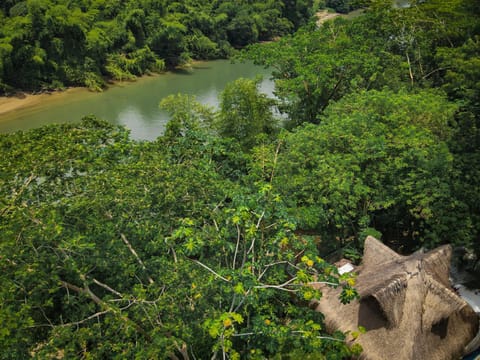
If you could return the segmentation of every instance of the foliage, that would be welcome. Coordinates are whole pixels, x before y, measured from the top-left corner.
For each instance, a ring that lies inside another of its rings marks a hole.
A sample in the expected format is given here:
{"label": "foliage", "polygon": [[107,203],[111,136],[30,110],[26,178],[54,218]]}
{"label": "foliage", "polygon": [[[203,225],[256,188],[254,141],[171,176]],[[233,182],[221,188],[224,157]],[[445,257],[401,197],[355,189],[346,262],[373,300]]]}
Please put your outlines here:
{"label": "foliage", "polygon": [[[309,285],[313,282],[325,282],[345,287],[345,301],[355,297],[349,276],[339,276],[333,267],[317,256],[314,242],[299,241],[294,234],[295,222],[287,216],[284,203],[261,172],[252,170],[242,182],[233,183],[220,172],[223,161],[228,144],[195,126],[186,126],[180,133],[172,132],[152,143],[138,143],[128,139],[128,131],[87,117],[82,123],[75,125],[57,125],[0,137],[2,153],[0,244],[1,262],[0,289],[2,300],[0,311],[3,326],[0,335],[1,359],[36,357],[135,358],[193,357],[204,358],[222,354],[231,358],[264,357],[290,353],[296,349],[305,353],[351,354],[342,334],[324,337],[321,315],[303,306],[320,293]],[[188,98],[179,97],[163,102],[175,118],[182,117],[169,104],[178,100],[177,105],[188,103]]]}
{"label": "foliage", "polygon": [[[392,7],[392,1],[372,0],[362,15],[349,20],[338,18],[318,26],[312,24],[275,43],[252,45],[245,56],[260,64],[272,66],[276,94],[279,100],[279,110],[289,117],[287,127],[294,128],[305,122],[321,125],[302,128],[287,141],[285,168],[283,194],[292,194],[291,212],[298,215],[302,227],[322,233],[327,248],[337,246],[348,239],[360,239],[368,232],[380,230],[388,243],[404,251],[424,245],[431,246],[438,243],[451,242],[479,249],[478,152],[479,107],[478,102],[478,39],[480,28],[478,17],[478,2],[468,0],[411,2],[410,7]],[[389,154],[400,162],[380,165],[392,160],[383,148],[375,150],[370,156],[380,156],[375,165],[363,166],[360,158],[371,144],[387,144],[391,141],[419,147],[413,156],[398,149]],[[441,121],[404,126],[404,122],[383,122],[388,118],[402,115],[407,119],[418,121],[426,110],[426,119],[436,118]],[[331,147],[345,137],[353,141],[332,152]],[[419,139],[408,133],[408,127],[418,135],[425,131],[429,134]],[[357,127],[370,122],[371,132]],[[416,99],[421,108],[409,105],[410,99]],[[426,93],[422,91],[433,88],[438,90]],[[436,113],[435,106],[446,111]],[[380,202],[371,199],[378,194]],[[379,101],[380,97],[396,98]],[[356,103],[364,105],[358,110]]]}
{"label": "foliage", "polygon": [[260,79],[254,80],[240,78],[227,85],[220,96],[221,103],[219,112],[215,126],[221,136],[225,138],[235,138],[244,149],[250,149],[256,144],[258,136],[265,135],[271,139],[274,137],[277,129],[277,121],[273,115],[272,108],[275,102],[264,94],[259,92],[258,87]]}
{"label": "foliage", "polygon": [[292,31],[309,17],[310,1],[287,1],[292,6],[297,6],[299,10],[292,13],[285,10],[284,0],[241,2],[226,0],[211,2],[190,0],[181,2],[148,0],[109,1],[105,0],[41,0],[11,1],[0,3],[3,12],[0,18],[0,95],[15,89],[34,91],[65,86],[86,86],[94,90],[100,90],[104,85],[103,76],[119,80],[131,79],[150,71],[162,71],[165,66],[174,67],[194,59],[209,59],[230,56],[233,48],[247,45],[260,40],[268,40]]}
{"label": "foliage", "polygon": [[[0,322],[0,359],[37,358],[313,358],[344,359],[360,353],[359,347],[347,347],[344,333],[325,334],[322,315],[306,306],[321,295],[318,284],[342,287],[341,302],[356,299],[355,275],[340,274],[320,256],[342,245],[345,255],[358,262],[364,236],[374,234],[403,252],[448,242],[480,251],[479,234],[479,40],[478,3],[472,0],[420,1],[407,8],[392,8],[390,0],[372,0],[365,14],[352,20],[339,19],[317,26],[309,23],[294,35],[249,49],[248,57],[274,68],[278,109],[288,115],[288,129],[280,129],[273,112],[276,102],[259,93],[256,81],[239,79],[224,90],[218,111],[199,104],[193,97],[177,94],[161,101],[171,118],[164,135],[153,142],[134,142],[126,130],[89,117],[78,124],[57,125],[0,136]],[[184,1],[104,1],[7,0],[0,4],[0,89],[49,87],[81,83],[95,88],[102,87],[103,75],[122,79],[176,65],[194,56],[211,57],[229,55],[234,47],[284,34],[308,19],[311,1],[228,2]],[[351,337],[362,336],[354,328]]]}
{"label": "foliage", "polygon": [[347,94],[363,90],[375,89],[380,90],[385,86],[395,91],[407,87],[412,89],[416,87],[429,88],[438,82],[442,67],[435,59],[435,48],[448,45],[451,49],[460,46],[478,31],[478,20],[471,9],[472,5],[470,0],[461,0],[449,2],[437,1],[425,1],[409,8],[393,8],[390,0],[371,1],[371,6],[363,15],[350,20],[339,18],[321,25],[311,24],[292,35],[282,38],[279,42],[253,45],[245,56],[260,64],[270,66],[274,69],[273,77],[276,81],[276,94],[281,101],[280,110],[289,116],[292,128],[304,122],[317,123],[319,114],[323,112],[331,102],[338,100]]}
{"label": "foliage", "polygon": [[460,108],[456,116],[457,125],[455,134],[450,143],[450,147],[455,154],[456,160],[455,164],[458,176],[455,183],[456,187],[457,197],[467,204],[463,212],[463,217],[471,217],[474,228],[473,238],[477,240],[473,244],[478,255],[480,253],[480,211],[478,193],[480,193],[479,171],[480,167],[480,81],[479,63],[480,55],[479,36],[475,36],[467,41],[459,48],[454,49],[445,47],[437,50],[437,58],[445,72],[444,78],[441,85],[451,99],[458,102]]}
{"label": "foliage", "polygon": [[451,132],[450,126],[456,108],[443,97],[427,92],[413,93],[384,91],[365,92],[345,97],[328,108],[319,126],[305,126],[286,137],[283,155],[279,157],[278,186],[295,202],[290,207],[303,229],[316,229],[327,244],[333,240],[363,239],[369,227],[379,230],[389,239],[398,242],[407,248],[414,248],[420,240],[431,245],[448,240],[466,243],[470,237],[461,238],[449,224],[462,224],[465,232],[469,224],[462,221],[462,217],[453,215],[460,205],[453,199],[451,184],[453,158],[447,147]]}
{"label": "foliage", "polygon": [[160,104],[160,107],[167,111],[171,116],[166,128],[165,137],[170,138],[176,138],[191,132],[199,131],[202,125],[212,124],[215,115],[213,109],[210,108],[197,102],[194,96],[178,94],[169,96],[163,99]]}
{"label": "foliage", "polygon": [[319,28],[311,26],[298,31],[294,36],[282,38],[279,42],[251,47],[248,56],[258,63],[273,67],[273,77],[276,81],[276,94],[280,101],[279,109],[289,117],[291,127],[307,122],[317,123],[319,114],[324,111],[330,102],[338,100],[347,93],[363,89],[378,88],[389,82],[385,63],[391,63],[397,67],[398,59],[394,56],[387,54],[376,45],[376,39],[364,38],[349,22],[341,21],[335,25],[328,23]]}

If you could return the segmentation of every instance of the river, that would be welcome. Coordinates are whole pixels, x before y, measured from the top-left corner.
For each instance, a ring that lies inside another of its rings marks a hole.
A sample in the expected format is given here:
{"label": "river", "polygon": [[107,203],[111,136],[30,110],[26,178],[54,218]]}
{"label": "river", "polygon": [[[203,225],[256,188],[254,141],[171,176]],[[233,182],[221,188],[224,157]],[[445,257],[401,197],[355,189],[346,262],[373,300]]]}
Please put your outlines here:
{"label": "river", "polygon": [[79,89],[61,94],[55,94],[34,105],[5,113],[0,115],[0,133],[4,133],[38,127],[46,124],[79,121],[84,115],[93,114],[112,123],[126,126],[130,130],[132,139],[152,140],[163,133],[169,115],[158,107],[160,100],[171,94],[183,93],[195,95],[199,102],[214,106],[218,106],[218,96],[227,83],[241,77],[248,78],[253,78],[258,75],[264,76],[260,88],[262,92],[272,95],[273,89],[273,83],[269,78],[270,73],[267,69],[248,63],[232,63],[228,60],[212,61],[195,63],[191,68],[153,76],[143,77],[134,82],[126,82],[115,85],[100,93],[91,92],[85,89]]}

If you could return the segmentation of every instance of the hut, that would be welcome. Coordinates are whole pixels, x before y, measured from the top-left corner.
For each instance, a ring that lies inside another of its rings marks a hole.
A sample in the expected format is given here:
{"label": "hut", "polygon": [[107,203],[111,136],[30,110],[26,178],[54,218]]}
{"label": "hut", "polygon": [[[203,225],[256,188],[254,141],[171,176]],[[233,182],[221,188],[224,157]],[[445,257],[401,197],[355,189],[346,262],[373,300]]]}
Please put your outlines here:
{"label": "hut", "polygon": [[373,237],[368,237],[365,242],[362,264],[353,270],[358,274],[356,286],[360,299],[343,306],[338,299],[340,289],[322,288],[323,297],[316,305],[316,309],[324,314],[328,330],[354,331],[363,326],[367,331],[352,342],[358,342],[363,348],[362,359],[376,360],[393,359],[399,360],[426,359],[442,360],[460,358],[464,353],[465,349],[480,329],[478,317],[470,306],[453,291],[449,279],[451,247],[447,245],[425,253],[420,251],[408,256],[401,256]]}

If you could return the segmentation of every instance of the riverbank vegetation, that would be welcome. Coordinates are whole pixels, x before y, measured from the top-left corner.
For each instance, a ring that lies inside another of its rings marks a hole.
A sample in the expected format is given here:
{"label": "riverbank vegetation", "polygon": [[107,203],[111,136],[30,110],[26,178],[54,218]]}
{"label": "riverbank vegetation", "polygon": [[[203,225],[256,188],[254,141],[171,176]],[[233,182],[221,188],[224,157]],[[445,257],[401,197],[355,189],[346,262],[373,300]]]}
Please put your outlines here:
{"label": "riverbank vegetation", "polygon": [[17,89],[31,91],[61,88],[65,86],[84,86],[96,90],[104,87],[105,79],[124,80],[152,71],[159,71],[186,63],[191,59],[211,59],[228,57],[235,49],[255,42],[267,40],[290,33],[306,22],[311,15],[311,0],[289,1],[186,1],[181,2],[149,0],[136,1],[97,0],[71,1],[49,0],[7,0],[0,3],[0,95]]}
{"label": "riverbank vegetation", "polygon": [[[404,8],[392,8],[390,1],[371,1],[363,15],[351,20],[338,18],[318,26],[312,23],[276,42],[252,46],[244,56],[274,68],[277,100],[259,94],[255,80],[239,79],[224,90],[218,110],[200,104],[191,96],[175,94],[160,103],[172,115],[164,135],[152,142],[132,141],[126,130],[87,116],[80,124],[57,125],[0,136],[0,192],[0,322],[1,359],[36,358],[237,358],[343,359],[359,353],[360,348],[347,346],[346,336],[361,336],[362,329],[352,329],[351,334],[325,334],[321,314],[308,309],[309,301],[322,295],[311,287],[312,282],[341,287],[343,303],[356,299],[354,275],[341,275],[323,259],[335,250],[357,260],[365,236],[372,233],[402,253],[449,242],[480,255],[480,146],[479,73],[480,7],[475,0],[429,0]],[[275,108],[285,115],[278,119]]]}

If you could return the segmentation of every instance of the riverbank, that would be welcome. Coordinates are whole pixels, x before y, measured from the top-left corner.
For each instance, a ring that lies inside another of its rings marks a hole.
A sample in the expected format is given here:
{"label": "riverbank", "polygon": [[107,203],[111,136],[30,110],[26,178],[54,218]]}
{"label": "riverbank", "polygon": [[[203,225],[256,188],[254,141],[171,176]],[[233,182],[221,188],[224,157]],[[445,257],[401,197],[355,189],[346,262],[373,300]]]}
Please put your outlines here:
{"label": "riverbank", "polygon": [[159,106],[159,102],[167,96],[180,93],[194,95],[200,103],[215,107],[218,106],[218,96],[227,84],[240,77],[254,78],[258,75],[265,77],[260,86],[261,91],[272,97],[274,84],[269,79],[271,72],[250,62],[232,64],[229,60],[196,62],[189,68],[141,77],[134,81],[109,84],[108,89],[102,92],[92,92],[85,88],[72,88],[64,91],[34,95],[27,94],[15,97],[0,98],[0,133],[8,133],[20,130],[27,130],[49,124],[79,122],[85,115],[93,115],[114,124],[125,126],[130,129],[132,138],[142,140],[154,140],[163,133],[165,125],[171,116]]}
{"label": "riverbank", "polygon": [[[10,96],[0,96],[0,121],[2,121],[2,115],[6,115],[18,111],[41,106],[45,101],[54,102],[68,96],[88,92],[96,95],[98,92],[92,91],[85,87],[70,87],[65,89],[54,90],[38,94],[28,93],[20,91],[14,95]],[[177,69],[160,73],[151,73],[136,77],[135,79],[122,81],[116,80],[109,80],[107,83],[107,87],[102,91],[107,91],[112,88],[116,87],[120,87],[140,81],[153,78],[167,74],[174,73],[178,73],[191,71],[193,68],[200,67],[209,61],[195,60],[187,64],[177,68]]]}
{"label": "riverbank", "polygon": [[51,96],[57,96],[62,93],[67,92],[72,89],[68,89],[64,91],[55,91],[50,93],[36,94],[27,94],[22,92],[12,96],[6,96],[0,97],[0,115],[2,115],[18,110],[27,108],[33,106],[35,106],[43,102],[44,100],[53,98]]}
{"label": "riverbank", "polygon": [[[89,92],[93,94],[99,93],[92,91],[85,87],[69,87],[69,88],[50,91],[45,93],[35,94],[23,92],[18,92],[17,94],[10,96],[0,96],[0,122],[2,119],[1,115],[5,115],[17,111],[40,106],[45,102],[53,102],[57,100],[62,100],[62,98],[80,93],[84,93]],[[140,80],[143,78],[152,77],[152,75],[145,75],[130,81],[110,81],[108,85],[103,91],[108,91],[110,88],[120,86]]]}

